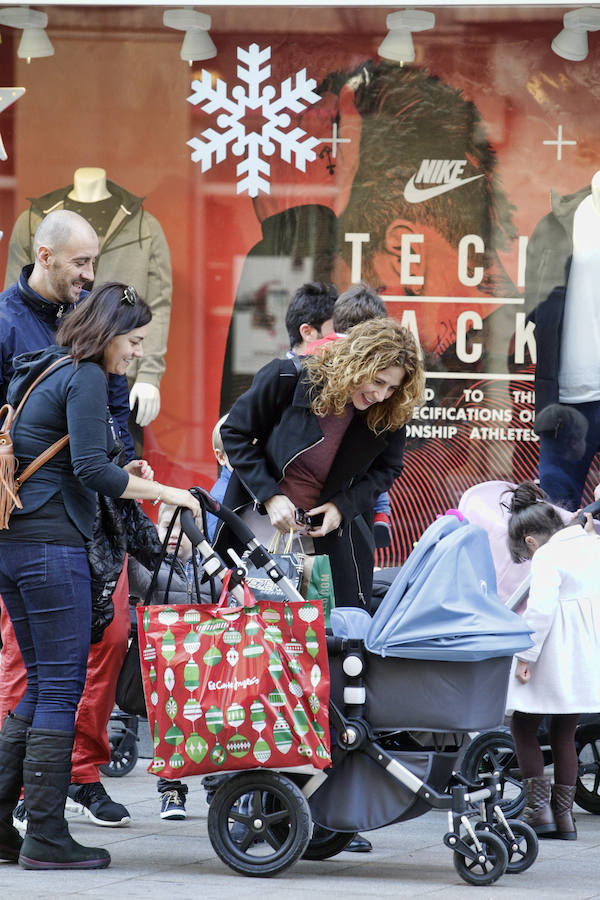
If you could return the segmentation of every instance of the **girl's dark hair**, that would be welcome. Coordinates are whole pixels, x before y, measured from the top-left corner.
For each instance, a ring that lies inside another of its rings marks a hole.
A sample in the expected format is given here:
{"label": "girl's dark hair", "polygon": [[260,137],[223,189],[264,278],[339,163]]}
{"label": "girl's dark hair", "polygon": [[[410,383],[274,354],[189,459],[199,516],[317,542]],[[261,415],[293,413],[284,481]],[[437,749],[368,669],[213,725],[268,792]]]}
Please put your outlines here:
{"label": "girl's dark hair", "polygon": [[546,540],[564,527],[563,520],[555,508],[548,500],[547,496],[541,488],[532,482],[526,481],[514,488],[507,488],[503,495],[510,494],[513,498],[501,504],[511,513],[508,525],[508,545],[512,560],[517,563],[529,560],[531,555],[525,540],[526,536],[535,535]]}
{"label": "girl's dark hair", "polygon": [[112,339],[149,323],[152,317],[151,309],[137,294],[133,287],[117,282],[109,282],[98,286],[67,315],[57,331],[56,340],[58,345],[68,348],[74,362],[91,361],[103,366],[105,350]]}

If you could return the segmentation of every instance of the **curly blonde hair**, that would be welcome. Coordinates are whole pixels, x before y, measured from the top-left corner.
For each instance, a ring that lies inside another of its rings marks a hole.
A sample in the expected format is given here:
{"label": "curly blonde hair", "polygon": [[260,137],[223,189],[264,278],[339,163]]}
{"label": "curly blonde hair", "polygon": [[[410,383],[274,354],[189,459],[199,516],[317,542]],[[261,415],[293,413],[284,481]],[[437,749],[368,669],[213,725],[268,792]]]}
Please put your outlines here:
{"label": "curly blonde hair", "polygon": [[364,384],[373,382],[378,372],[393,366],[404,367],[406,374],[402,384],[389,398],[373,405],[366,411],[366,420],[370,429],[377,434],[389,430],[396,430],[412,419],[414,407],[422,402],[425,382],[424,370],[416,340],[409,331],[392,318],[377,318],[358,324],[351,328],[345,338],[332,342],[324,348],[320,355],[304,358],[302,362],[311,383],[310,399],[312,412],[319,417],[332,413],[342,415],[355,390]]}

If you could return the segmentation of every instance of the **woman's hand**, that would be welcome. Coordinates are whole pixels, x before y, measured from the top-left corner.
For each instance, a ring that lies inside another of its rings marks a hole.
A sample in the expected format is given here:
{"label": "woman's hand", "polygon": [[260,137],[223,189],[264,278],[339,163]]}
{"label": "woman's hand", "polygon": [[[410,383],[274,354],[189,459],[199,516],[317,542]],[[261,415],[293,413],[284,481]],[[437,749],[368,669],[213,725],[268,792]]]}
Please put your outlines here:
{"label": "woman's hand", "polygon": [[584,531],[591,535],[595,535],[596,531],[591,513],[587,512],[589,513],[584,513],[585,520]]}
{"label": "woman's hand", "polygon": [[585,521],[582,526],[585,532],[592,535],[596,535],[596,532],[591,513],[588,512],[584,513],[582,508],[579,508],[573,515],[572,519],[569,521],[569,525],[580,524],[580,516],[583,515]]}
{"label": "woman's hand", "polygon": [[154,473],[148,462],[145,460],[142,459],[138,460],[132,460],[123,467],[128,473],[144,479],[152,481],[154,477]]}
{"label": "woman's hand", "polygon": [[528,662],[524,660],[518,659],[515,671],[515,676],[520,682],[524,684],[530,681],[531,675],[531,671]]}
{"label": "woman's hand", "polygon": [[190,492],[184,489],[162,485],[161,490],[160,499],[165,503],[175,506],[180,506],[191,510],[194,518],[199,518],[202,514],[201,504]]}
{"label": "woman's hand", "polygon": [[296,521],[295,516],[296,508],[290,499],[285,494],[277,494],[267,500],[264,504],[270,519],[271,524],[279,531],[284,534],[288,534],[291,529],[300,531],[301,527]]}
{"label": "woman's hand", "polygon": [[324,517],[322,525],[317,527],[307,528],[305,533],[312,537],[322,537],[335,530],[339,527],[342,521],[342,515],[337,507],[331,501],[307,511],[307,515],[316,515],[322,513]]}

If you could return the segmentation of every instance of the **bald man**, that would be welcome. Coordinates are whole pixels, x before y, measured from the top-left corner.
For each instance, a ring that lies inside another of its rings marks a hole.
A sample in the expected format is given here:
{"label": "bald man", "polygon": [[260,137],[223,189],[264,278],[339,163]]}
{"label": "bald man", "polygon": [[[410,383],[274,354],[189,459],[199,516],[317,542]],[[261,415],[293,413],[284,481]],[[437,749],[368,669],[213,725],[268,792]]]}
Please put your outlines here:
{"label": "bald man", "polygon": [[[42,349],[54,343],[58,322],[86,293],[84,285],[94,280],[94,262],[98,253],[98,237],[86,220],[73,211],[56,210],[45,217],[37,228],[34,238],[35,262],[23,267],[18,281],[0,294],[0,404],[5,403],[8,384],[13,372],[13,358],[21,354]],[[107,735],[107,724],[113,707],[117,679],[127,647],[129,627],[128,582],[124,571],[113,594],[114,618],[100,642],[91,645],[85,687],[77,712],[72,763],[72,783],[67,806],[84,814],[96,825],[113,827],[128,824],[131,819],[126,808],[109,797],[100,783],[99,766],[109,761],[110,753]],[[0,656],[0,722],[16,706],[25,690],[26,678],[21,656],[10,620],[2,603],[0,629],[3,646]],[[127,428],[129,409],[129,394],[126,376],[110,375],[109,380],[109,404],[116,433],[126,445],[129,459],[133,458],[133,442]],[[22,826],[25,813],[23,806],[18,804],[16,826]]]}

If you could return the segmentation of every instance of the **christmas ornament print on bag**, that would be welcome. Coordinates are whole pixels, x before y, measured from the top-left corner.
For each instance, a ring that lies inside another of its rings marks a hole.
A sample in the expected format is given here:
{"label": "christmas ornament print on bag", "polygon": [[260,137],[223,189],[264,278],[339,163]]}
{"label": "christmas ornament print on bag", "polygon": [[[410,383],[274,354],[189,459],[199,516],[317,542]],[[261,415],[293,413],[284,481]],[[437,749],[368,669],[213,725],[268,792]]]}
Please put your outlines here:
{"label": "christmas ornament print on bag", "polygon": [[148,606],[137,608],[141,663],[150,728],[154,741],[154,757],[148,771],[166,778],[261,767],[284,768],[309,763],[320,769],[331,765],[328,716],[329,676],[322,606],[318,603],[256,601],[247,590],[245,607],[230,608],[223,606]]}

